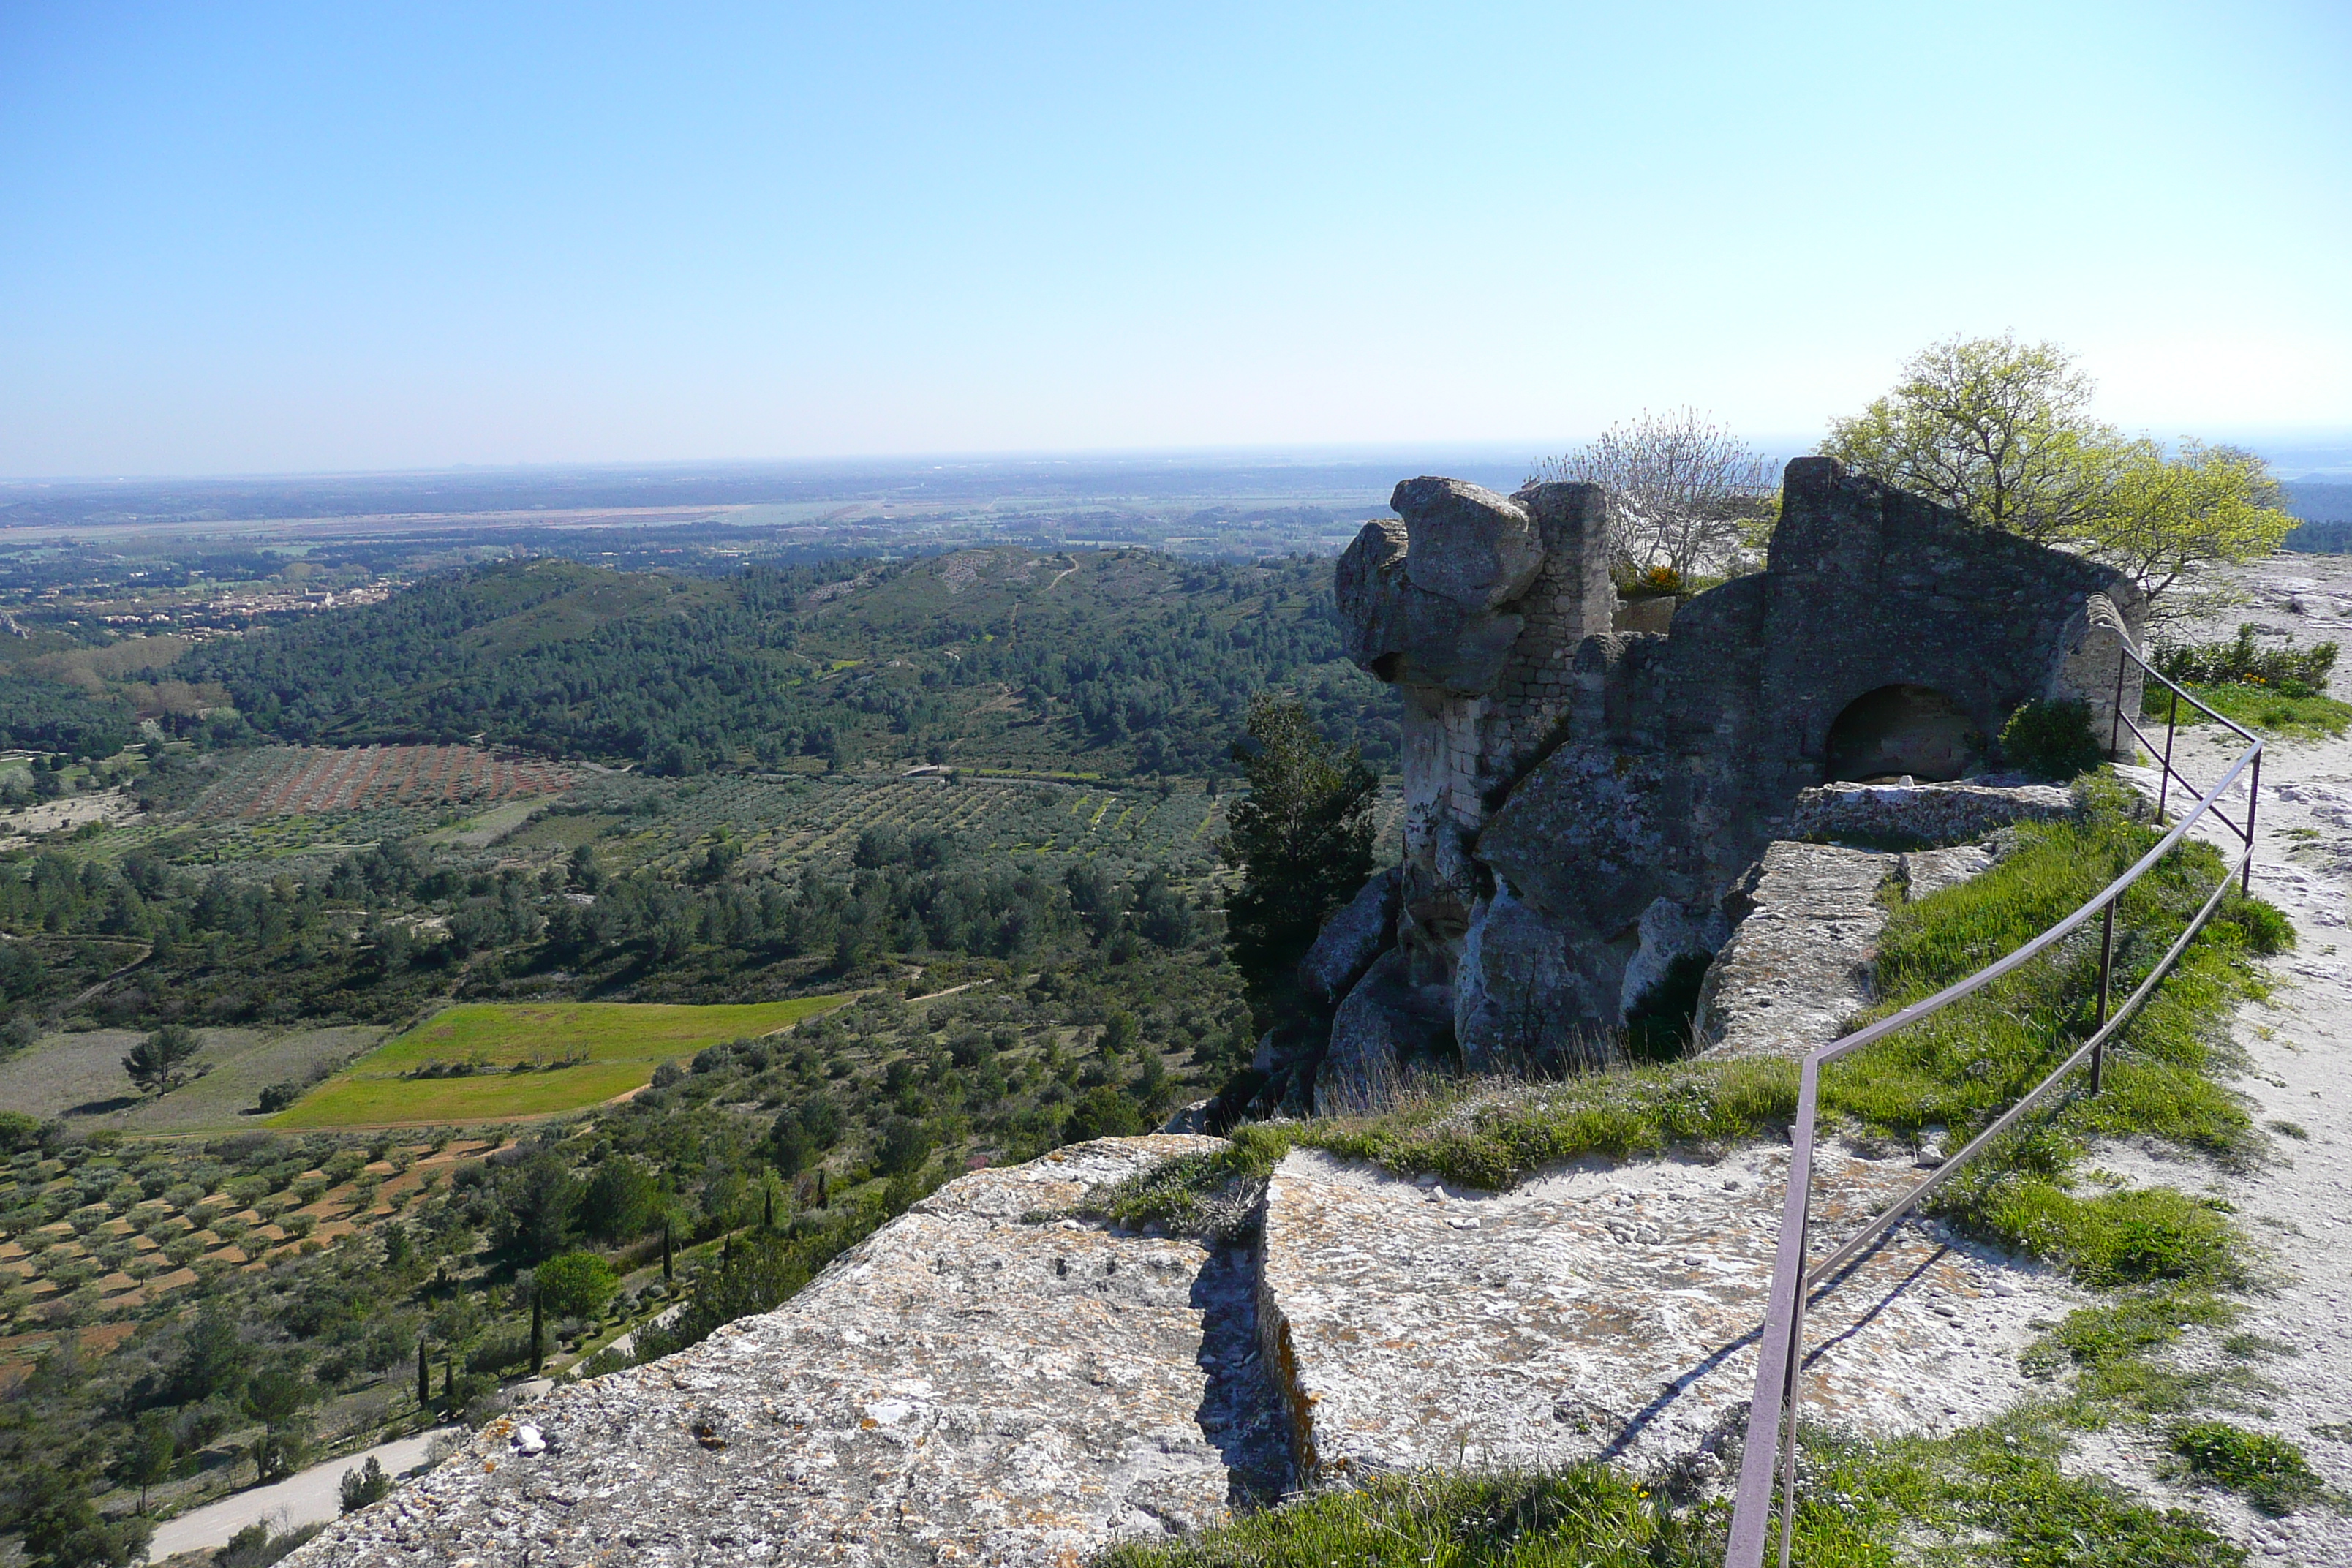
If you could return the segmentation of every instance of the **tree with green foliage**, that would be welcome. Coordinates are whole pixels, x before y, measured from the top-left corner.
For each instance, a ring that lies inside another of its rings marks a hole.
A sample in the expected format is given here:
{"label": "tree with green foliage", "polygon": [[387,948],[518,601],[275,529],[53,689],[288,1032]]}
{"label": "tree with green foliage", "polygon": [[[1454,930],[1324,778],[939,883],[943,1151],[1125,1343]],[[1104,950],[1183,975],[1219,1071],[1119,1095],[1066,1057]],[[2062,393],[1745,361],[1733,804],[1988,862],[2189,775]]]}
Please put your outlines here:
{"label": "tree with green foliage", "polygon": [[264,1426],[252,1446],[251,1455],[257,1466],[257,1482],[263,1484],[286,1477],[299,1468],[309,1450],[309,1427],[303,1410],[318,1394],[317,1386],[292,1368],[279,1366],[264,1368],[247,1380],[243,1403],[247,1413]]}
{"label": "tree with green foliage", "polygon": [[2063,349],[2051,342],[2025,344],[2008,334],[1997,339],[1953,338],[1923,350],[1906,363],[1896,386],[1854,416],[1833,420],[1820,450],[1856,471],[1943,503],[1979,523],[2048,543],[2076,536],[2097,510],[2102,452],[2115,443],[2115,432],[2087,414],[2095,385]]}
{"label": "tree with green foliage", "polygon": [[559,1318],[593,1319],[600,1315],[619,1287],[619,1278],[603,1258],[592,1252],[575,1251],[548,1260],[533,1270],[533,1293],[548,1311]]}
{"label": "tree with green foliage", "polygon": [[361,1468],[345,1471],[340,1482],[340,1512],[346,1514],[354,1512],[383,1499],[391,1489],[391,1479],[377,1458],[370,1455]]}
{"label": "tree with green foliage", "polygon": [[588,1182],[581,1200],[578,1216],[580,1228],[589,1236],[604,1242],[616,1244],[632,1240],[650,1230],[660,1219],[663,1199],[657,1184],[634,1158],[615,1153],[603,1161]]}
{"label": "tree with green foliage", "polygon": [[2282,493],[2264,459],[2241,448],[2187,440],[2170,456],[2156,443],[2143,439],[2123,445],[2107,462],[2103,503],[2083,527],[2078,540],[2088,553],[2131,576],[2148,598],[2152,617],[2164,623],[2193,618],[2219,606],[2200,575],[2214,565],[2249,561],[2274,552],[2297,522],[2281,505]]}
{"label": "tree with green foliage", "polygon": [[1328,914],[1353,896],[1371,875],[1372,814],[1379,781],[1356,751],[1339,752],[1323,738],[1301,704],[1268,695],[1252,703],[1245,739],[1233,749],[1249,786],[1249,795],[1228,809],[1229,835],[1221,847],[1228,861],[1240,866],[1244,880],[1228,903],[1228,942],[1261,1029],[1270,1026],[1295,997],[1296,970]]}
{"label": "tree with green foliage", "polygon": [[917,1171],[929,1160],[935,1142],[924,1122],[908,1117],[894,1117],[886,1126],[877,1149],[877,1169],[886,1175],[902,1175]]}
{"label": "tree with green foliage", "polygon": [[109,1521],[98,1511],[84,1477],[54,1464],[38,1462],[21,1467],[6,1482],[5,1500],[0,1500],[0,1528],[15,1532],[34,1568],[123,1568],[144,1558],[153,1526],[142,1515]]}
{"label": "tree with green foliage", "polygon": [[2147,598],[2153,619],[2176,620],[2209,610],[2208,595],[2192,591],[2211,568],[2255,558],[2274,550],[2295,523],[2278,505],[2279,489],[2262,458],[2242,449],[2186,440],[2174,455],[2148,438],[2128,439],[2088,413],[2095,384],[2064,349],[2047,342],[2027,345],[2008,334],[1999,339],[1953,339],[1928,347],[1906,363],[1897,385],[1853,417],[1835,420],[1820,450],[1857,472],[1944,503],[1980,524],[2084,552],[2129,575]]}
{"label": "tree with green foliage", "polygon": [[140,1495],[138,1512],[142,1515],[147,1511],[149,1488],[169,1478],[178,1457],[178,1447],[168,1412],[160,1409],[142,1412],[118,1455],[114,1471],[123,1485],[136,1487]]}
{"label": "tree with green foliage", "polygon": [[149,1034],[121,1059],[123,1068],[141,1091],[163,1095],[184,1082],[201,1045],[194,1029],[172,1023]]}
{"label": "tree with green foliage", "polygon": [[556,1254],[571,1236],[581,1202],[582,1190],[562,1153],[543,1148],[529,1155],[509,1169],[499,1185],[493,1242],[500,1254],[520,1264],[534,1264]]}
{"label": "tree with green foliage", "polygon": [[1117,1085],[1102,1084],[1081,1093],[1073,1100],[1064,1125],[1065,1139],[1074,1142],[1106,1137],[1130,1137],[1147,1131],[1143,1112],[1135,1100]]}

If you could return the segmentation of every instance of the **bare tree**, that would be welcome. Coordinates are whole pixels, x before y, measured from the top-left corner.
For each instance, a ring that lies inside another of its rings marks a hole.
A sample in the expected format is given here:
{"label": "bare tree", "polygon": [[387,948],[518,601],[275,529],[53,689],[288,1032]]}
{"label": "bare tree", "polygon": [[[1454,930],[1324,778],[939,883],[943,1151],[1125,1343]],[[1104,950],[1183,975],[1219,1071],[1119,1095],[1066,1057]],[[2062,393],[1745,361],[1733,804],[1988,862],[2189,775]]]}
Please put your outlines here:
{"label": "bare tree", "polygon": [[1680,576],[1727,567],[1769,518],[1780,465],[1742,443],[1730,429],[1685,407],[1614,425],[1594,440],[1538,465],[1533,480],[1591,482],[1613,492],[1617,536],[1613,543],[1619,562],[1633,574],[1662,566]]}

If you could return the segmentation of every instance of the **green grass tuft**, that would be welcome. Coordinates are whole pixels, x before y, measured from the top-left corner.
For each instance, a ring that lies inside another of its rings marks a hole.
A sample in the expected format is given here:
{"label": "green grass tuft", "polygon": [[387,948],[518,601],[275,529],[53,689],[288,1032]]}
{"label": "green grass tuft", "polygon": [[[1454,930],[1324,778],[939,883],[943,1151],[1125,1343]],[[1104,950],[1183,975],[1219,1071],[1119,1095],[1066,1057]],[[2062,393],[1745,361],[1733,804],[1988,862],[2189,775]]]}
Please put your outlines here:
{"label": "green grass tuft", "polygon": [[2170,1448],[2186,1461],[2190,1472],[2211,1482],[2243,1493],[2255,1507],[2267,1513],[2284,1514],[2318,1498],[2326,1489],[2320,1478],[2310,1468],[2299,1447],[2280,1437],[2247,1430],[2220,1420],[2181,1423],[2170,1432]]}
{"label": "green grass tuft", "polygon": [[1746,1141],[1789,1122],[1795,1110],[1798,1073],[1794,1063],[1775,1060],[1687,1061],[1587,1076],[1496,1096],[1471,1090],[1434,1095],[1378,1119],[1318,1122],[1301,1131],[1299,1140],[1348,1157],[1368,1160],[1400,1173],[1431,1172],[1465,1185],[1500,1190],[1543,1168],[1592,1155],[1618,1159],[1661,1153],[1672,1147],[1719,1145]]}
{"label": "green grass tuft", "polygon": [[[2185,688],[2225,717],[2259,732],[2291,738],[2340,737],[2352,721],[2352,705],[2316,694],[2293,695],[2260,684],[2202,684],[2184,682]],[[2170,693],[2152,681],[2144,699],[2144,715],[2161,721],[2169,710]],[[2185,726],[2210,722],[2200,712],[2183,701],[2179,710],[2179,723]]]}
{"label": "green grass tuft", "polygon": [[1158,1223],[1171,1233],[1226,1239],[1247,1230],[1268,1175],[1293,1144],[1290,1128],[1249,1123],[1233,1130],[1226,1148],[1185,1155],[1090,1193],[1066,1212],[1134,1228]]}
{"label": "green grass tuft", "polygon": [[1181,1541],[1121,1544],[1097,1560],[1106,1568],[1699,1568],[1721,1563],[1727,1521],[1722,1509],[1677,1510],[1664,1496],[1617,1470],[1580,1465],[1553,1473],[1480,1476],[1427,1472],[1375,1479],[1357,1489],[1327,1490]]}

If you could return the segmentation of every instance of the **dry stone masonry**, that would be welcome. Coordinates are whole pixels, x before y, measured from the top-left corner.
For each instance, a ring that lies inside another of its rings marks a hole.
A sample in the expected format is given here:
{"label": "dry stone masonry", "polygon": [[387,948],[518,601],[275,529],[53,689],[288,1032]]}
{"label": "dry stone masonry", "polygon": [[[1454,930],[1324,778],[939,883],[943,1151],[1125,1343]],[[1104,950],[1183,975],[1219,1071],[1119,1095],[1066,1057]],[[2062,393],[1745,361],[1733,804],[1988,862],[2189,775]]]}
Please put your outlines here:
{"label": "dry stone masonry", "polygon": [[[1483,1071],[1605,1066],[1621,1053],[1616,1028],[1680,959],[1712,957],[1750,905],[1759,859],[1776,839],[1962,838],[2068,807],[2064,794],[1957,783],[1986,770],[2006,715],[2029,699],[2081,700],[2104,735],[2116,708],[2118,642],[2145,618],[2135,586],[2105,567],[1971,524],[1937,505],[1806,458],[1791,463],[1766,566],[1681,603],[1659,632],[1623,631],[1608,570],[1609,496],[1591,485],[1534,484],[1507,498],[1455,479],[1417,478],[1396,488],[1393,519],[1369,522],[1340,561],[1336,585],[1351,658],[1402,691],[1406,820],[1390,949],[1301,1036],[1262,1051],[1258,1106],[1363,1107],[1422,1059]],[[1361,910],[1352,910],[1345,956],[1362,959]],[[1835,994],[1809,1013],[1807,1026],[1834,1022]]]}

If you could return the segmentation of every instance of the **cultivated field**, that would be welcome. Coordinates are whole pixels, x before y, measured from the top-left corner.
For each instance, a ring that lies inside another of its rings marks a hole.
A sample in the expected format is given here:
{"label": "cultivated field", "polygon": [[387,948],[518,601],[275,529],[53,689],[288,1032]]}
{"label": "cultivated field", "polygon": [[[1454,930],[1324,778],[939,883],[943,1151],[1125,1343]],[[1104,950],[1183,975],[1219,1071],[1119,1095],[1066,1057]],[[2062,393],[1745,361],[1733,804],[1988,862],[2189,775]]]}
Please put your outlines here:
{"label": "cultivated field", "polygon": [[268,747],[239,754],[192,807],[191,816],[204,819],[354,810],[399,805],[457,804],[485,805],[503,799],[559,792],[574,783],[574,772],[558,763],[503,754],[467,745],[394,745],[354,748]]}
{"label": "cultivated field", "polygon": [[349,1061],[383,1037],[381,1027],[348,1026],[281,1030],[235,1028],[202,1028],[196,1065],[205,1073],[161,1098],[138,1095],[121,1067],[121,1058],[142,1036],[142,1030],[105,1029],[52,1034],[0,1063],[0,1108],[43,1118],[66,1117],[79,1129],[96,1126],[153,1134],[226,1131],[255,1124],[250,1113],[262,1089],[279,1082],[302,1082]]}
{"label": "cultivated field", "polygon": [[841,1004],[845,997],[827,996],[757,1004],[702,1005],[603,1003],[469,1004],[447,1008],[364,1057],[268,1121],[271,1126],[299,1129],[352,1128],[497,1121],[563,1112],[604,1102],[645,1086],[658,1065],[725,1040],[767,1034]]}

